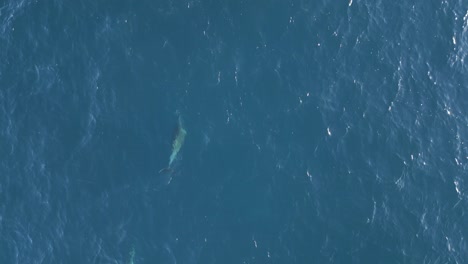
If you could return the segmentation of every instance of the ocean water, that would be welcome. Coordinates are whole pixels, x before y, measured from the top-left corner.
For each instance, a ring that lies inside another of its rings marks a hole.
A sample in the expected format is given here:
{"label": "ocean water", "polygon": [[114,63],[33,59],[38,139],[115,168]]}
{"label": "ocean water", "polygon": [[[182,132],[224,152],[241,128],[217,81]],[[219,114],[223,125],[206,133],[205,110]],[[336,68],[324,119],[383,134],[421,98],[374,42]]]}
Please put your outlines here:
{"label": "ocean water", "polygon": [[[394,263],[468,263],[468,66],[468,2],[460,0],[449,1],[289,0],[252,1],[214,0],[185,1],[151,0],[84,1],[5,0],[0,3],[0,263]],[[158,171],[167,167],[179,116],[188,135],[170,170]]]}

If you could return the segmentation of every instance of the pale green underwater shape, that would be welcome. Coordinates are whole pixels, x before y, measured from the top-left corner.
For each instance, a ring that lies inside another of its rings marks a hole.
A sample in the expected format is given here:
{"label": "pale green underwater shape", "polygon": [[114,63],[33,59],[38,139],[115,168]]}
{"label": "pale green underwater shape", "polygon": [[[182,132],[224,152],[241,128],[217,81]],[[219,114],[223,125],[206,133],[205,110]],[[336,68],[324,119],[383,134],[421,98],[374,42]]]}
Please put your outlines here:
{"label": "pale green underwater shape", "polygon": [[167,168],[164,168],[159,171],[159,173],[168,172],[166,171],[171,171],[171,166],[174,161],[175,161],[178,154],[185,140],[185,138],[187,134],[186,130],[183,127],[182,119],[179,115],[177,130],[177,131],[176,135],[172,144],[172,151],[169,159],[169,163]]}
{"label": "pale green underwater shape", "polygon": [[187,133],[183,126],[181,117],[179,115],[179,120],[176,137],[175,138],[172,145],[172,152],[170,158],[168,167],[170,167],[175,159],[176,159],[177,155],[179,152],[185,140],[185,137]]}
{"label": "pale green underwater shape", "polygon": [[135,250],[135,249],[133,246],[132,249],[129,254],[129,260],[128,264],[134,264]]}

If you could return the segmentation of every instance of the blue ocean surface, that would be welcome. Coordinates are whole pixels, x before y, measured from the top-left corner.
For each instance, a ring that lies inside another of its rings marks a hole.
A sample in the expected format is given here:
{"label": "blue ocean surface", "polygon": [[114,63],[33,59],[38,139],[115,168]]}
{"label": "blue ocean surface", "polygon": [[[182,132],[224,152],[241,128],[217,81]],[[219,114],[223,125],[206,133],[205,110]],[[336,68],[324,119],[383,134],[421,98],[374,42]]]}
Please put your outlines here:
{"label": "blue ocean surface", "polygon": [[[67,1],[51,0],[4,0],[0,2],[0,264],[61,263],[252,263],[468,263],[468,1],[274,0],[137,0]],[[180,137],[181,128],[187,131],[184,142]],[[171,153],[176,157],[168,167]]]}

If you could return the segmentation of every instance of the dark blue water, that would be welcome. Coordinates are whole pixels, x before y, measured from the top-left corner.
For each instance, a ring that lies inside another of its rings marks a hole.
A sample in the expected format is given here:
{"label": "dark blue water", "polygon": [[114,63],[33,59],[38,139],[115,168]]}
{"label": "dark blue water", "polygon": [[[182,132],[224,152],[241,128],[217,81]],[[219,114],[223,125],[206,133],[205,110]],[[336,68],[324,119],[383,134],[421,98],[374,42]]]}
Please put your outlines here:
{"label": "dark blue water", "polygon": [[[0,3],[0,263],[423,263],[468,263],[468,146],[468,3],[464,1],[312,1],[207,1],[54,1],[6,0]],[[171,169],[158,173],[168,165],[179,116],[188,135]]]}

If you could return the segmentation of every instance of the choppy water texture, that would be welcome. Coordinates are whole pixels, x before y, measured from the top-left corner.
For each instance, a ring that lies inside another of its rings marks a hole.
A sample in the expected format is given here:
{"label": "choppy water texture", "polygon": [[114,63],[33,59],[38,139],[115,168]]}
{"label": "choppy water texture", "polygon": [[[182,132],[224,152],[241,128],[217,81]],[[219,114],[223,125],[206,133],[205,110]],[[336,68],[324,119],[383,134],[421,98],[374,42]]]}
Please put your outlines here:
{"label": "choppy water texture", "polygon": [[[5,0],[0,5],[0,263],[434,263],[468,263],[467,168],[468,110],[468,2],[460,0],[448,1],[347,1],[237,1],[231,0],[189,1],[53,1]],[[157,172],[168,165],[174,130],[181,115],[188,135],[170,171]]]}

